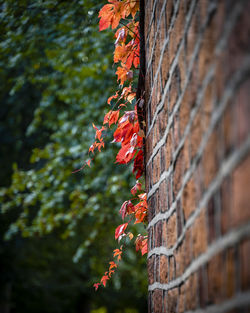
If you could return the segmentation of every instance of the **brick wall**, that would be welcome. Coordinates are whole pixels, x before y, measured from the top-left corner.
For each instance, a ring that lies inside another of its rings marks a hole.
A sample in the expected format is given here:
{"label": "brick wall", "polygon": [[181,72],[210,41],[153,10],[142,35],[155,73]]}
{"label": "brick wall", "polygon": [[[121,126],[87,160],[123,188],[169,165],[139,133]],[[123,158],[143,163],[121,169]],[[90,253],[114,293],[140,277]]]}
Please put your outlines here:
{"label": "brick wall", "polygon": [[250,113],[250,0],[145,0],[146,100],[146,184],[149,206],[148,226],[149,238],[148,268],[149,284],[149,312],[209,312],[213,313],[228,312],[250,312]]}

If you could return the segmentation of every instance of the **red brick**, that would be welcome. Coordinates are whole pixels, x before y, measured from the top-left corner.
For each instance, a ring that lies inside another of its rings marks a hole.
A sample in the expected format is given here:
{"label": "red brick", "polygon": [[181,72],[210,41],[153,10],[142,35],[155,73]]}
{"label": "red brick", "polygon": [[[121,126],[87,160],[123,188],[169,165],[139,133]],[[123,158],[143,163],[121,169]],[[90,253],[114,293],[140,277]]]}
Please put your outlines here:
{"label": "red brick", "polygon": [[183,260],[184,270],[188,267],[193,259],[192,236],[192,229],[190,228],[186,231],[185,235],[185,239],[182,245],[181,254],[182,252]]}
{"label": "red brick", "polygon": [[180,141],[180,130],[179,132],[180,127],[179,118],[178,114],[175,114],[174,118],[173,127],[172,125],[173,132],[174,146],[175,151],[179,145]]}
{"label": "red brick", "polygon": [[148,260],[147,266],[148,268],[148,281],[149,285],[153,284],[154,282],[154,271],[155,257],[153,254]]}
{"label": "red brick", "polygon": [[167,222],[168,221],[164,220],[162,222],[162,246],[166,246],[167,232]]}
{"label": "red brick", "polygon": [[230,227],[232,220],[232,207],[231,209],[232,203],[232,190],[231,177],[227,177],[222,183],[221,185],[220,192],[221,198],[220,196],[221,202],[221,228],[222,234],[225,234],[230,228]]}
{"label": "red brick", "polygon": [[155,194],[153,194],[148,200],[148,221],[150,222],[154,217],[155,216],[156,202]]}
{"label": "red brick", "polygon": [[177,77],[175,73],[173,73],[171,81],[170,89],[169,90],[170,104],[169,108],[170,112],[172,112],[175,104],[176,104],[176,101],[178,97],[178,81]]}
{"label": "red brick", "polygon": [[181,244],[175,252],[176,269],[176,276],[177,278],[181,276],[182,275],[184,271],[185,261],[184,256],[182,252],[183,251],[183,247]]}
{"label": "red brick", "polygon": [[187,220],[192,212],[195,210],[196,202],[195,187],[195,183],[193,178],[191,178],[188,182],[184,188],[182,196],[182,204],[184,212],[185,220]]}
{"label": "red brick", "polygon": [[225,283],[224,276],[224,268],[225,270],[222,254],[218,254],[209,261],[208,266],[208,298],[210,302],[215,303],[213,302],[218,303],[224,300],[224,296]]}
{"label": "red brick", "polygon": [[169,52],[167,48],[165,48],[162,61],[161,69],[162,83],[163,87],[164,87],[167,81],[169,73],[170,62],[169,57]]}
{"label": "red brick", "polygon": [[192,57],[199,30],[198,28],[199,24],[198,19],[198,15],[196,11],[192,16],[191,24],[188,31],[187,36],[187,54],[188,62],[190,62],[191,57]]}
{"label": "red brick", "polygon": [[189,167],[190,165],[191,156],[190,151],[190,140],[189,135],[185,140],[183,148],[184,161],[183,170],[184,174],[185,172]]}
{"label": "red brick", "polygon": [[193,249],[194,257],[197,258],[201,253],[205,252],[205,251],[207,247],[207,224],[205,210],[203,209],[200,214],[196,219],[192,228],[193,245]]}
{"label": "red brick", "polygon": [[208,289],[206,277],[207,277],[207,268],[206,266],[204,267],[199,268],[198,273],[198,288],[199,304],[201,308],[204,308],[208,302]]}
{"label": "red brick", "polygon": [[235,280],[236,276],[235,267],[236,269],[235,258],[235,253],[234,249],[229,249],[226,253],[226,262],[225,266],[226,270],[226,278],[225,285],[226,297],[229,298],[233,297],[235,293],[236,287],[236,282]]}
{"label": "red brick", "polygon": [[176,243],[177,238],[177,234],[176,217],[176,213],[175,213],[168,219],[167,224],[167,247],[170,248]]}
{"label": "red brick", "polygon": [[226,156],[232,151],[233,147],[235,144],[235,138],[236,126],[234,122],[235,118],[234,110],[233,105],[230,104],[225,111],[222,118],[223,135],[224,151],[224,155]]}
{"label": "red brick", "polygon": [[[211,64],[214,60],[214,51],[216,44],[216,42],[214,36],[214,30],[210,28],[207,28],[204,35],[202,39],[202,42],[199,54],[199,79],[202,81],[205,77]],[[200,7],[204,8],[204,5]],[[205,19],[202,20],[205,21]]]}
{"label": "red brick", "polygon": [[160,139],[159,127],[158,123],[156,123],[152,131],[153,131],[153,147],[155,147],[159,141]]}
{"label": "red brick", "polygon": [[184,313],[185,309],[185,290],[184,285],[181,285],[180,289],[179,290],[179,300],[178,309],[178,313]]}
{"label": "red brick", "polygon": [[156,215],[161,212],[159,202],[160,201],[159,198],[159,189],[157,189],[155,193],[155,213]]}
{"label": "red brick", "polygon": [[250,273],[249,269],[250,251],[250,240],[245,240],[240,246],[240,262],[241,282],[241,286],[242,290],[249,290],[250,288]]}
{"label": "red brick", "polygon": [[164,283],[163,284],[168,282],[168,258],[166,256],[162,255],[160,257],[160,283]]}
{"label": "red brick", "polygon": [[162,111],[158,114],[159,124],[159,130],[160,138],[162,138],[165,132],[167,124],[167,114],[166,110],[160,110]]}
{"label": "red brick", "polygon": [[160,257],[161,256],[157,255],[155,257],[155,280],[156,282],[160,282]]}
{"label": "red brick", "polygon": [[181,187],[183,174],[184,162],[184,155],[183,150],[181,150],[175,162],[174,172],[173,183],[173,190],[175,199]]}
{"label": "red brick", "polygon": [[169,281],[173,280],[174,278],[175,280],[175,260],[173,256],[169,257]]}
{"label": "red brick", "polygon": [[209,187],[208,186],[215,177],[217,173],[218,169],[217,149],[219,149],[218,137],[217,136],[216,132],[214,131],[210,137],[206,146],[205,150],[203,154],[203,159],[204,179],[204,183],[205,187]]}
{"label": "red brick", "polygon": [[178,290],[176,287],[175,289],[169,290],[167,294],[167,304],[168,312],[171,313],[176,313],[177,308],[178,294]]}
{"label": "red brick", "polygon": [[177,16],[175,22],[174,30],[175,38],[177,45],[179,45],[184,33],[184,25],[186,20],[185,1],[181,1],[179,7]]}
{"label": "red brick", "polygon": [[156,225],[154,226],[155,230],[155,245],[156,247],[160,247],[162,244],[162,226],[163,222],[162,221],[158,221]]}
{"label": "red brick", "polygon": [[194,310],[198,305],[198,299],[197,294],[198,284],[197,273],[195,273],[191,275],[185,283],[186,305],[185,308],[187,310]]}
{"label": "red brick", "polygon": [[246,188],[249,188],[250,184],[250,156],[248,156],[236,169],[233,174],[232,181],[232,190],[233,194],[232,205],[232,225],[234,226],[245,223],[250,220],[250,211],[249,207],[250,201],[250,192],[246,192]]}
{"label": "red brick", "polygon": [[214,81],[213,81],[208,84],[204,93],[202,104],[203,112],[203,118],[202,124],[203,122],[203,128],[206,129],[209,127],[214,106]]}
{"label": "red brick", "polygon": [[158,153],[156,155],[153,159],[153,184],[155,184],[159,181],[161,169],[160,156],[160,151],[158,151]]}
{"label": "red brick", "polygon": [[172,161],[172,136],[170,132],[167,137],[166,146],[165,145],[166,149],[166,169],[168,169]]}
{"label": "red brick", "polygon": [[182,233],[183,227],[183,213],[180,201],[178,199],[176,207],[177,217],[177,236],[180,237]]}
{"label": "red brick", "polygon": [[172,17],[174,8],[174,4],[173,6],[174,1],[172,0],[168,0],[166,6],[166,11],[165,9],[166,15],[166,20],[167,32],[168,30],[169,29]]}
{"label": "red brick", "polygon": [[202,116],[203,118],[201,109],[199,109],[193,121],[191,129],[191,135],[190,146],[191,156],[192,158],[196,155],[202,139],[203,133],[204,129],[203,131]]}
{"label": "red brick", "polygon": [[153,291],[153,297],[152,295],[153,301],[153,308],[154,308],[153,312],[156,313],[162,313],[162,306],[163,298],[163,294],[162,290],[158,289],[157,289]]}
{"label": "red brick", "polygon": [[189,121],[190,115],[190,107],[188,102],[182,101],[181,104],[179,113],[180,119],[180,133],[181,137],[183,135],[187,125]]}
{"label": "red brick", "polygon": [[159,208],[161,212],[164,212],[168,210],[167,203],[167,187],[166,180],[165,180],[160,184],[159,189]]}

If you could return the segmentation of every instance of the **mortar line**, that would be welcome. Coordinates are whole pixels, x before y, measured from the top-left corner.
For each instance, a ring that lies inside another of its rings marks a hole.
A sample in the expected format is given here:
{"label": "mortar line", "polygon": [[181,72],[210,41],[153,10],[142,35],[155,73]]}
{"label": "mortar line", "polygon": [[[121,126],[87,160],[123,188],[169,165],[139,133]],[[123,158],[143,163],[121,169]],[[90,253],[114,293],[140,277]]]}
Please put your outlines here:
{"label": "mortar line", "polygon": [[240,227],[229,232],[225,235],[214,242],[207,248],[206,252],[198,257],[193,261],[191,263],[187,268],[182,275],[174,280],[169,282],[170,283],[163,284],[156,282],[148,286],[148,290],[151,291],[155,289],[169,290],[179,286],[182,283],[190,276],[195,272],[203,265],[207,263],[213,257],[222,251],[234,245],[242,240],[242,239],[250,237],[250,225],[249,223]]}
{"label": "mortar line", "polygon": [[[208,201],[211,197],[214,192],[218,189],[222,182],[225,177],[229,174],[250,151],[250,134],[248,138],[239,150],[235,151],[222,165],[218,173],[203,195],[196,209],[193,213],[188,219],[186,223],[183,228],[182,233],[173,247],[164,251],[168,255],[175,250],[176,250],[183,240],[185,236],[187,230],[192,226],[204,207],[206,207]],[[169,214],[161,214],[161,220],[159,214],[148,224],[148,229],[153,226],[159,221],[169,218]],[[148,257],[155,253],[154,248],[148,252]],[[176,206],[177,200],[174,206],[169,211],[173,212]]]}
{"label": "mortar line", "polygon": [[[237,86],[250,69],[250,57],[247,57],[244,61],[240,70],[236,72],[229,82],[225,90],[221,99],[215,106],[217,109],[213,111],[211,118],[211,122],[207,131],[204,135],[196,155],[193,160],[194,165],[199,159],[202,155],[205,149],[208,140],[211,134],[226,108],[228,100],[233,97],[233,95],[237,88]],[[148,199],[159,187],[159,182],[158,182],[152,186],[148,193]],[[192,168],[192,164],[189,169],[184,176],[183,182],[186,176],[190,172]],[[181,141],[179,145],[183,144],[185,141]],[[181,145],[180,148],[178,146],[176,151],[179,151],[178,148],[181,149]],[[166,175],[165,172],[161,175]],[[165,179],[160,179],[161,182]]]}
{"label": "mortar line", "polygon": [[[147,138],[151,130],[154,125],[156,119],[159,112],[162,108],[164,104],[165,100],[169,87],[171,83],[172,76],[178,63],[180,52],[184,43],[184,36],[183,36],[176,53],[175,58],[174,58],[169,70],[169,77],[165,85],[162,97],[160,102],[153,117],[152,121],[147,132],[146,137]],[[189,82],[189,80],[195,60],[198,54],[200,45],[203,38],[202,36],[205,28],[209,20],[208,19],[210,10],[202,28],[203,29],[196,43],[188,68],[187,72],[187,76],[186,76],[183,89],[177,101],[178,103],[179,98],[182,98],[185,92]],[[187,24],[185,28],[188,30],[189,27],[191,22],[191,17],[190,20],[187,17]],[[212,11],[215,7],[215,5],[211,5],[210,9]],[[150,103],[152,95],[151,93],[150,97],[149,102]],[[172,116],[173,114],[175,112],[172,112]]]}
{"label": "mortar line", "polygon": [[[221,101],[216,112],[214,110],[211,120],[210,126],[208,130],[204,135],[196,155],[193,160],[193,161],[188,170],[184,175],[181,187],[177,195],[175,200],[171,206],[169,210],[165,213],[167,219],[169,212],[174,212],[177,202],[181,197],[184,189],[192,174],[195,169],[198,162],[204,151],[208,140],[214,128],[221,117],[226,107],[227,102],[230,98],[234,92],[237,84],[241,79],[245,71],[247,72],[250,68],[250,56],[247,61],[243,70],[236,73],[233,77],[228,87],[224,93]],[[222,164],[216,176],[213,181],[207,189],[208,190],[204,193],[202,200],[209,192],[212,194],[209,189],[215,190],[219,187],[213,187],[214,183],[216,185],[227,175],[227,171],[225,174],[225,168],[229,168],[228,171],[232,170],[233,166],[237,166],[234,163],[248,153],[250,149],[250,135],[241,146],[238,150],[234,151],[227,159],[223,160]],[[147,228],[149,228],[159,221],[158,213],[149,223]],[[195,212],[193,216],[198,215]],[[206,200],[204,204],[201,205],[206,205]],[[188,220],[186,225],[188,225]],[[185,226],[183,230],[184,233]],[[200,203],[203,201],[201,200]]]}
{"label": "mortar line", "polygon": [[[218,48],[222,45],[222,46],[226,44],[231,31],[237,20],[240,14],[243,7],[242,3],[238,4],[237,5],[237,10],[234,10],[229,18],[233,26],[229,29],[224,31],[219,41],[216,46],[215,51],[215,57],[218,56],[222,49]],[[159,112],[162,108],[165,100],[166,94],[165,89],[161,100],[157,108],[147,132],[146,137],[147,138],[149,134],[152,129],[157,118],[157,116]],[[206,23],[207,25],[209,15],[216,7],[216,6],[213,2],[208,12],[207,18],[202,27],[203,31],[202,30],[198,39],[194,50],[195,52],[196,46],[199,44],[197,43],[203,40],[202,36],[206,28]],[[189,78],[188,73],[186,78],[185,81],[183,90],[185,89],[186,85],[188,85]],[[194,64],[194,51],[190,62],[191,64],[192,60]],[[179,50],[179,48],[176,54],[176,58],[178,59],[179,53],[178,55]],[[168,80],[170,83],[170,78],[171,78],[169,74],[169,78]],[[180,49],[181,47],[182,40],[179,47]],[[171,68],[171,66],[169,71],[170,73]],[[183,96],[181,93],[180,97]],[[167,85],[168,82],[165,84]],[[173,111],[172,114],[174,113]],[[223,45],[222,44],[223,41]]]}
{"label": "mortar line", "polygon": [[233,297],[235,298],[229,299],[219,304],[216,304],[210,305],[207,307],[203,309],[201,309],[190,311],[185,312],[187,313],[220,313],[229,312],[227,311],[235,308],[244,307],[248,305],[250,305],[250,293],[249,291],[247,292],[242,292],[238,294],[237,294]]}
{"label": "mortar line", "polygon": [[[169,35],[174,27],[174,25],[172,25],[164,41],[161,51],[161,53],[158,66],[156,72],[154,76],[153,83],[151,89],[153,89],[156,83],[161,67],[162,60],[165,52],[165,49],[168,43],[169,43],[170,37]],[[171,79],[174,72],[175,68],[178,63],[180,52],[184,43],[184,36],[185,38],[184,34],[183,37],[180,42],[169,70],[169,76],[168,80],[166,84],[170,85]],[[195,0],[192,4],[188,13],[186,20],[186,24],[184,28],[185,30],[185,36],[190,26],[194,8],[197,3],[197,1]],[[167,88],[165,85],[163,94],[165,94],[165,96],[163,96],[164,100],[169,86]],[[148,102],[150,103],[152,99],[152,94],[151,92],[150,97]],[[149,63],[148,68],[152,65],[150,64]],[[152,61],[152,57],[150,61],[151,63]],[[179,2],[178,4],[178,9],[179,7]],[[163,100],[159,101],[162,102],[162,101]]]}

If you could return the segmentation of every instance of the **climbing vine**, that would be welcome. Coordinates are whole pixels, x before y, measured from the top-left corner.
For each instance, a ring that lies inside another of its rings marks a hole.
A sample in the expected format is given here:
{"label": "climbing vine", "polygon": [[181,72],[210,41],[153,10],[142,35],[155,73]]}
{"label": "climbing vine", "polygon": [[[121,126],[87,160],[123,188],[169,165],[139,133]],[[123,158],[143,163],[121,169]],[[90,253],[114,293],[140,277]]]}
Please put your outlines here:
{"label": "climbing vine", "polygon": [[130,241],[134,240],[137,251],[141,251],[142,256],[147,252],[147,236],[139,234],[135,236],[128,230],[130,224],[146,223],[147,211],[147,203],[146,194],[142,189],[142,183],[139,181],[143,174],[144,166],[144,157],[143,153],[144,141],[143,118],[142,113],[143,100],[142,96],[138,97],[135,88],[135,79],[138,75],[140,63],[140,41],[138,16],[139,8],[139,1],[131,0],[108,0],[109,3],[104,5],[99,12],[99,30],[102,31],[110,27],[115,30],[116,28],[115,36],[114,63],[117,68],[116,72],[118,85],[117,91],[107,99],[107,104],[111,107],[104,117],[102,126],[98,128],[95,124],[92,124],[95,131],[95,140],[89,149],[89,158],[84,165],[91,166],[96,152],[100,152],[105,146],[104,138],[107,131],[112,125],[117,125],[113,135],[113,143],[120,143],[121,147],[117,154],[115,163],[122,164],[128,164],[133,163],[133,173],[135,176],[136,182],[131,190],[132,198],[127,200],[122,204],[119,212],[124,223],[118,226],[115,231],[115,238],[120,246],[113,251],[113,260],[109,262],[109,267],[100,280],[101,281],[94,284],[95,290],[97,290],[101,284],[105,287],[107,282],[115,271],[122,256],[124,250],[126,237]]}

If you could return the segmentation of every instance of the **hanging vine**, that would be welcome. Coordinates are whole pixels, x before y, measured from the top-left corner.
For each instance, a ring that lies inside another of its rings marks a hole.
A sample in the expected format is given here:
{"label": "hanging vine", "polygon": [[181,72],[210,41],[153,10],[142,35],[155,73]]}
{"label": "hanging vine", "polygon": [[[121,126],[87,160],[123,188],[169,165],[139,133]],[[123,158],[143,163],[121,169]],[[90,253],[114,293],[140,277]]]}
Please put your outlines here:
{"label": "hanging vine", "polygon": [[147,217],[147,201],[146,194],[142,189],[142,183],[139,181],[143,174],[144,168],[144,126],[142,109],[144,101],[142,92],[134,89],[134,78],[139,76],[138,86],[141,84],[142,74],[140,60],[140,34],[138,17],[139,7],[139,1],[131,0],[108,0],[109,3],[104,5],[99,12],[99,30],[102,31],[110,27],[115,30],[116,28],[115,36],[114,63],[117,67],[116,74],[117,75],[118,87],[116,92],[108,98],[107,103],[111,108],[104,117],[103,124],[99,129],[94,123],[93,127],[95,131],[95,141],[89,148],[89,158],[84,165],[90,166],[96,152],[100,152],[105,145],[104,136],[106,130],[115,124],[116,128],[113,135],[113,143],[120,143],[121,147],[116,156],[116,163],[121,164],[128,164],[133,162],[133,173],[136,179],[136,183],[131,190],[132,198],[127,200],[122,204],[119,212],[124,223],[118,226],[115,231],[115,238],[120,246],[113,251],[113,260],[109,262],[109,267],[100,280],[101,281],[94,284],[95,290],[97,290],[101,284],[105,287],[107,282],[115,271],[122,257],[124,249],[123,239],[127,237],[130,241],[134,240],[137,251],[141,251],[142,256],[147,252],[147,236],[139,234],[135,237],[128,229],[130,224],[146,223]]}

